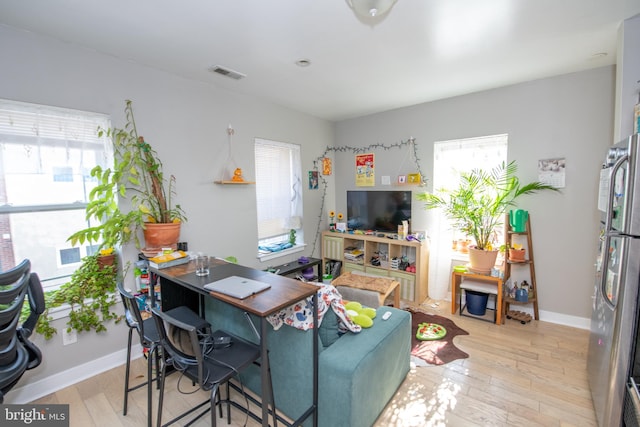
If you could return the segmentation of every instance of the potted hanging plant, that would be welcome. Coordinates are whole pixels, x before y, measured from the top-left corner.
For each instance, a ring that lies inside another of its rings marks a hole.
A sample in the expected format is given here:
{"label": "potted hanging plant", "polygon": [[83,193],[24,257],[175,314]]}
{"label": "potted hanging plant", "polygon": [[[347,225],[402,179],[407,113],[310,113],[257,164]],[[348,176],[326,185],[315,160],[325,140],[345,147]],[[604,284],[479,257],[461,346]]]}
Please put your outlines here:
{"label": "potted hanging plant", "polygon": [[[114,164],[112,169],[98,166],[91,171],[91,176],[97,179],[98,184],[90,192],[86,213],[87,220],[98,223],[69,236],[69,240],[72,244],[88,242],[101,242],[101,248],[113,248],[133,241],[138,248],[149,254],[154,254],[165,247],[176,248],[179,238],[181,223],[187,220],[180,204],[174,204],[175,188],[175,176],[165,177],[162,170],[162,164],[155,150],[138,133],[134,117],[131,100],[127,100],[125,107],[126,124],[123,128],[99,129],[98,133],[112,139],[114,151]],[[118,197],[130,200],[130,210],[121,210]],[[143,230],[145,246],[143,247],[139,238],[139,230]]]}
{"label": "potted hanging plant", "polygon": [[[116,286],[118,275],[118,268],[117,259],[112,265],[103,265],[99,259],[99,254],[93,254],[82,259],[82,264],[72,275],[69,281],[57,289],[45,292],[45,312],[38,319],[35,331],[49,340],[57,333],[57,329],[52,325],[53,317],[48,313],[50,309],[68,304],[70,308],[69,317],[66,326],[67,331],[75,330],[79,332],[89,331],[102,332],[107,330],[106,323],[114,320],[117,324],[121,319],[115,308],[117,303],[116,292]],[[26,317],[28,304],[25,304],[22,315]]]}
{"label": "potted hanging plant", "polygon": [[459,184],[456,188],[439,190],[435,193],[420,193],[416,196],[418,200],[424,201],[426,209],[440,208],[445,216],[450,220],[454,228],[473,238],[475,245],[469,247],[470,269],[475,272],[487,275],[495,264],[498,252],[495,240],[496,228],[502,226],[506,212],[515,206],[515,201],[522,196],[544,190],[559,191],[556,187],[536,181],[521,185],[519,178],[516,176],[517,164],[513,161],[507,164],[503,163],[489,171],[474,169],[470,172],[460,174]]}
{"label": "potted hanging plant", "polygon": [[515,243],[509,248],[508,253],[508,257],[509,261],[514,262],[524,262],[525,260],[525,249],[521,246],[523,245]]}

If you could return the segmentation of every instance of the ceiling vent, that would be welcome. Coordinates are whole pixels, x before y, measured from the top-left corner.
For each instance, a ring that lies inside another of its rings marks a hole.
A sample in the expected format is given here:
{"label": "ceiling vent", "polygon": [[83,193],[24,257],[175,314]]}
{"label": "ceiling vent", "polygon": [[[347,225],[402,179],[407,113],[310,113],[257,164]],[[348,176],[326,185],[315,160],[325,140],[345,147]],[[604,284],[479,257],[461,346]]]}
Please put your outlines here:
{"label": "ceiling vent", "polygon": [[237,80],[239,80],[247,76],[245,74],[217,65],[216,65],[209,68],[209,71],[213,73],[228,77]]}

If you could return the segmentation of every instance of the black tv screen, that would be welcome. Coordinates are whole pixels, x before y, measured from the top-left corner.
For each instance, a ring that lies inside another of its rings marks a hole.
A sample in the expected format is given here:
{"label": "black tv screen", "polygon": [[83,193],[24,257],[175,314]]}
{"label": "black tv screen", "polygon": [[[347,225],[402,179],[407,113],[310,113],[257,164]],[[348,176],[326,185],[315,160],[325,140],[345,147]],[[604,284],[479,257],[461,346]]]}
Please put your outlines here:
{"label": "black tv screen", "polygon": [[403,220],[410,222],[411,218],[412,191],[347,191],[347,225],[349,229],[358,230],[370,230],[382,232],[391,232],[396,233]]}

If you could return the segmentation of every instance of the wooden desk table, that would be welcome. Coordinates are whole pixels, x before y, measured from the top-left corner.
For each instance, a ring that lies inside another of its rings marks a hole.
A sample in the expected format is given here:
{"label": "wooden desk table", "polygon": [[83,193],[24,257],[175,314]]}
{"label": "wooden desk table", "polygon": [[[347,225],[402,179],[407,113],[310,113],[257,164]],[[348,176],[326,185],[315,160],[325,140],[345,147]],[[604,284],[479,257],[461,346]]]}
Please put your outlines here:
{"label": "wooden desk table", "polygon": [[464,277],[465,278],[496,284],[497,288],[496,303],[496,324],[502,324],[503,298],[503,282],[502,278],[488,275],[484,275],[472,273],[463,273],[453,271],[451,278],[451,313],[455,314],[458,308],[458,295],[460,292],[460,285]]}
{"label": "wooden desk table", "polygon": [[[159,270],[151,269],[160,279],[162,309],[167,310],[184,304],[204,316],[204,297],[212,297],[239,308],[244,311],[258,316],[261,320],[260,325],[262,412],[262,426],[268,426],[269,400],[274,405],[268,382],[269,368],[267,337],[267,316],[306,298],[313,297],[313,306],[317,307],[317,286],[285,277],[220,260],[214,260],[211,265],[209,276],[195,276],[195,263],[192,261],[186,264]],[[231,276],[238,276],[270,283],[272,287],[242,300],[219,293],[205,290],[204,285]],[[300,422],[311,415],[313,416],[313,425],[317,426],[318,380],[318,327],[313,327],[313,398],[312,407],[307,410]],[[314,325],[318,325],[317,308],[314,313]],[[275,418],[275,406],[273,412]]]}

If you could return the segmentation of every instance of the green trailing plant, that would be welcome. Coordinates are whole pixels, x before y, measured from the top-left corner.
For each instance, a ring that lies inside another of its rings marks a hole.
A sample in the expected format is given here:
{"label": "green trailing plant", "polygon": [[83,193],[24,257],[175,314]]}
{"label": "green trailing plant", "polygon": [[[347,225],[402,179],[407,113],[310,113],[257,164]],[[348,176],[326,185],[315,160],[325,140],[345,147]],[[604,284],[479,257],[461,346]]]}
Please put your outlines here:
{"label": "green trailing plant", "polygon": [[507,164],[505,162],[489,171],[477,168],[467,173],[461,173],[458,187],[451,189],[441,189],[434,193],[420,193],[416,196],[418,200],[424,201],[426,209],[441,208],[444,214],[451,222],[453,227],[466,235],[474,238],[477,249],[483,250],[492,248],[492,241],[495,235],[496,228],[502,225],[506,212],[515,206],[515,201],[524,195],[546,190],[559,191],[556,187],[536,181],[521,185],[519,178],[516,176],[517,164],[513,161]]}
{"label": "green trailing plant", "polygon": [[[56,290],[45,292],[46,310],[40,317],[36,326],[36,332],[43,335],[47,340],[52,338],[57,332],[56,328],[51,325],[52,318],[49,314],[50,309],[69,304],[71,310],[67,324],[67,331],[75,330],[79,332],[88,331],[102,332],[106,330],[105,323],[112,320],[117,323],[122,319],[113,309],[117,301],[116,283],[118,273],[117,264],[109,265],[101,265],[98,261],[98,254],[83,257],[81,266],[73,273],[69,281]],[[22,316],[27,316],[29,312],[28,304],[24,304]]]}
{"label": "green trailing plant", "polygon": [[[101,248],[119,247],[133,240],[139,249],[140,243],[138,230],[144,229],[146,223],[166,223],[186,221],[186,216],[180,205],[173,202],[175,194],[175,176],[165,178],[162,169],[162,164],[155,150],[138,134],[131,101],[127,99],[125,107],[126,125],[122,128],[98,129],[99,136],[107,136],[112,140],[114,151],[114,168],[104,168],[97,165],[90,173],[99,183],[90,191],[86,214],[87,220],[96,224],[72,234],[68,240],[73,244],[88,242],[101,242]],[[118,197],[130,200],[131,207],[129,211],[121,210],[118,203]]]}

